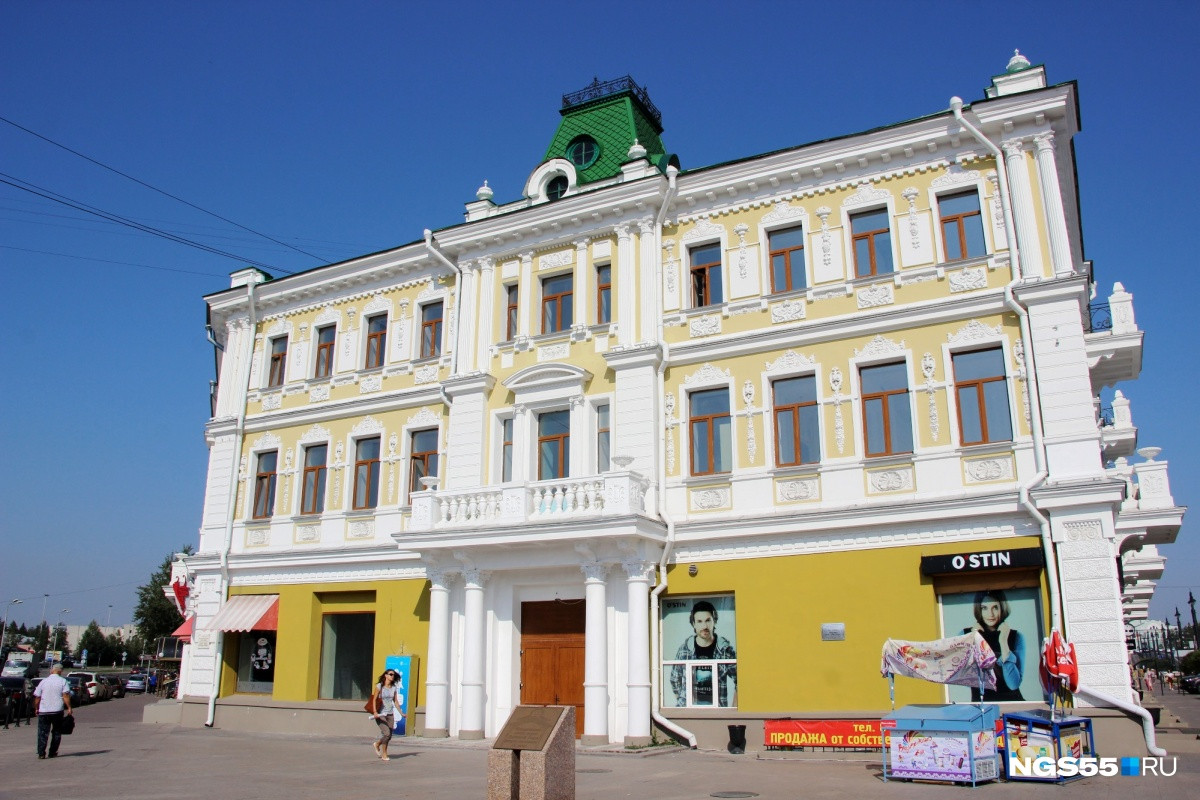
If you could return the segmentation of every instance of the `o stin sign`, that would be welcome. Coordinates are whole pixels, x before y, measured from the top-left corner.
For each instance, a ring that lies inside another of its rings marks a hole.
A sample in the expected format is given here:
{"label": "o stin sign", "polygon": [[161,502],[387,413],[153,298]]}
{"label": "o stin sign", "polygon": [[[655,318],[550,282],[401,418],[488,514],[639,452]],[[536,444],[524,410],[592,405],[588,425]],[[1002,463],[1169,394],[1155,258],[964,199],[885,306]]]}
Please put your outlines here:
{"label": "o stin sign", "polygon": [[878,749],[882,748],[880,720],[784,720],[764,720],[764,743],[767,748],[784,747],[824,747]]}
{"label": "o stin sign", "polygon": [[927,556],[921,558],[921,573],[927,575],[958,574],[1002,569],[1026,567],[1040,567],[1045,563],[1041,548],[1022,548],[1016,549],[967,553],[939,556]]}

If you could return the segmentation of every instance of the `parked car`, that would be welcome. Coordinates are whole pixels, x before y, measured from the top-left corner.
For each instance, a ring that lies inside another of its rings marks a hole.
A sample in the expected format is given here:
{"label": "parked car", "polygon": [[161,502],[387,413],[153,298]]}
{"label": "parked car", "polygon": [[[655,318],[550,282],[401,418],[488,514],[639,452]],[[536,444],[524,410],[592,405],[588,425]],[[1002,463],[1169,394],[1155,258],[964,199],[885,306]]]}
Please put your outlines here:
{"label": "parked car", "polygon": [[77,676],[83,679],[87,688],[89,694],[93,701],[107,700],[111,699],[112,695],[111,690],[106,682],[99,680],[97,674],[92,672],[72,672],[68,677],[73,676]]}
{"label": "parked car", "polygon": [[80,707],[95,702],[88,690],[84,679],[76,675],[72,675],[65,678],[70,686],[70,692],[71,702],[73,707]]}
{"label": "parked car", "polygon": [[125,691],[132,693],[145,693],[147,690],[147,685],[146,676],[141,674],[132,674],[125,680]]}
{"label": "parked car", "polygon": [[1182,677],[1180,682],[1180,686],[1183,691],[1193,694],[1200,694],[1200,674],[1196,674]]}
{"label": "parked car", "polygon": [[100,676],[109,686],[112,697],[123,698],[126,692],[124,681],[121,676],[114,674],[108,674]]}
{"label": "parked car", "polygon": [[18,728],[23,719],[28,725],[33,715],[33,689],[31,681],[23,677],[9,676],[0,678],[0,713],[3,719],[3,727],[7,729],[11,723],[15,723]]}
{"label": "parked car", "polygon": [[60,662],[65,669],[70,669],[75,667],[75,662],[73,658],[69,656],[64,656]]}

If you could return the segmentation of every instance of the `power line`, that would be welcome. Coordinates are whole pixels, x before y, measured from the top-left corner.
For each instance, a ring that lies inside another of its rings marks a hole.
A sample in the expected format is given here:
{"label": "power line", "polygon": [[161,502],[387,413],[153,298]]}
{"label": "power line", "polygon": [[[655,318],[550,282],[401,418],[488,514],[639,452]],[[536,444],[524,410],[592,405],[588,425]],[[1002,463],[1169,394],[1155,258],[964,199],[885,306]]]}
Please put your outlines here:
{"label": "power line", "polygon": [[289,274],[293,272],[279,268],[185,238],[88,205],[34,184],[4,173],[0,173],[0,183],[70,207],[138,230],[208,252],[263,268]]}
{"label": "power line", "polygon": [[112,260],[47,251],[24,248],[6,245],[0,245],[0,249],[5,249],[36,254],[92,261],[111,264],[122,265],[194,275],[212,278],[221,278],[226,276],[203,272],[151,265],[137,263]]}
{"label": "power line", "polygon": [[243,230],[310,257],[322,262],[326,259],[269,236],[210,211],[101,162],[10,120],[0,116],[1,121],[44,141],[69,152],[95,165],[110,171],[136,183],[186,205],[192,208]]}

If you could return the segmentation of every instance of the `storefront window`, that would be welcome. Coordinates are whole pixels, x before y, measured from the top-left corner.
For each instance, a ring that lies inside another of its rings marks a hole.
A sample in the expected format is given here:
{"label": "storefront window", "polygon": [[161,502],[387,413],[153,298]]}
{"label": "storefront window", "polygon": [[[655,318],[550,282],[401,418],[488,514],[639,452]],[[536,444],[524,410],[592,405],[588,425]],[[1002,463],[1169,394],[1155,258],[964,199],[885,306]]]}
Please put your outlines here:
{"label": "storefront window", "polygon": [[737,705],[736,623],[734,597],[730,594],[664,598],[662,605],[662,633],[663,707],[714,707],[731,708]]}
{"label": "storefront window", "polygon": [[372,664],[374,645],[375,613],[347,613],[343,614],[327,614],[323,616],[322,633],[320,683],[320,699],[364,699],[370,696],[372,688]]}
{"label": "storefront window", "polygon": [[275,665],[276,631],[250,631],[239,635],[237,692],[242,693],[272,693],[273,687]]}
{"label": "storefront window", "polygon": [[[941,595],[942,613],[945,636],[955,636],[978,631],[992,648],[998,659],[993,671],[996,679],[996,688],[985,690],[982,697],[983,702],[1024,701],[1038,701],[1042,699],[1038,673],[1038,649],[1041,638],[1040,618],[1037,587],[990,589]],[[981,698],[979,688],[948,686],[950,702],[978,702]]]}

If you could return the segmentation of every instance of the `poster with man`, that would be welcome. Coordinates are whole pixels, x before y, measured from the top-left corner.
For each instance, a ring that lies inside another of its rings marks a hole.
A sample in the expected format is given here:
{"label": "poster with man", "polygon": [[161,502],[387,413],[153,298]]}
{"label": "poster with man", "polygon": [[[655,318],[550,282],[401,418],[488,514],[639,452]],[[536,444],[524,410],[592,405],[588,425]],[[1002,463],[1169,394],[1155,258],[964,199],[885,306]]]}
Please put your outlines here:
{"label": "poster with man", "polygon": [[662,703],[663,707],[736,707],[737,675],[736,658],[736,614],[733,594],[717,595],[673,596],[665,597],[661,600],[663,692]]}
{"label": "poster with man", "polygon": [[[944,636],[956,636],[973,632],[979,632],[997,656],[997,662],[993,670],[996,680],[996,689],[986,689],[982,694],[983,702],[1010,702],[1043,700],[1038,675],[1038,664],[1041,636],[1038,589],[1030,587],[1002,589],[997,588],[971,592],[941,595]],[[961,686],[948,686],[949,700],[953,702],[980,702],[980,689]]]}

